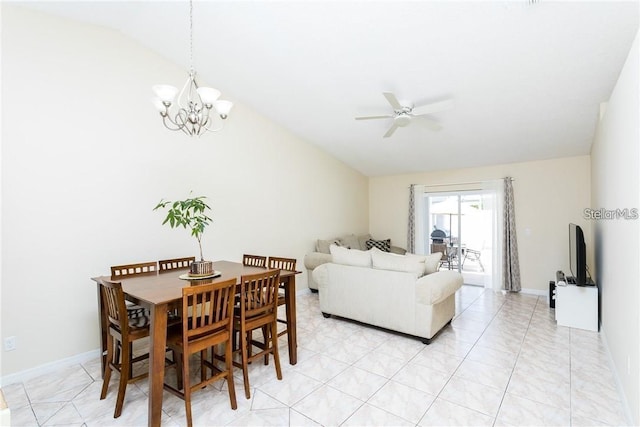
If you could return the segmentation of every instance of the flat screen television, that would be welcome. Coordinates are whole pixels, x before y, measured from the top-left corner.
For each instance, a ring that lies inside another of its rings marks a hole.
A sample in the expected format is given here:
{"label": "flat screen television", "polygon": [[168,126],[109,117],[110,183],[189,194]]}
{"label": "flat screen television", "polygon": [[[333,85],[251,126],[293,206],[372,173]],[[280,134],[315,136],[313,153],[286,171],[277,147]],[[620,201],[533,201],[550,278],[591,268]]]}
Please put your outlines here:
{"label": "flat screen television", "polygon": [[570,223],[569,226],[569,249],[571,278],[569,278],[569,282],[579,286],[586,286],[590,284],[590,280],[587,277],[586,254],[586,249],[583,232],[580,226]]}

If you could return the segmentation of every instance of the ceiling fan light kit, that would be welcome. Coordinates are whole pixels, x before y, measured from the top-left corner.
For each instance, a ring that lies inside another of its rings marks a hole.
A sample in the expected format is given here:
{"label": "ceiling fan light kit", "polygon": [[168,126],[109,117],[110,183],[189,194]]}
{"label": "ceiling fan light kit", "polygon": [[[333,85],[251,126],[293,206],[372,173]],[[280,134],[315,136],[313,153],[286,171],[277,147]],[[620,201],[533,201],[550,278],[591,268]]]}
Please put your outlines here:
{"label": "ceiling fan light kit", "polygon": [[393,109],[393,114],[389,115],[371,116],[356,117],[355,120],[389,119],[393,119],[393,123],[390,129],[384,135],[385,138],[390,137],[398,127],[405,127],[412,123],[413,119],[418,119],[423,125],[432,130],[440,130],[442,127],[438,122],[428,116],[428,115],[451,109],[454,105],[451,99],[441,101],[416,107],[414,106],[404,106],[398,101],[396,96],[390,92],[383,92],[383,94]]}
{"label": "ceiling fan light kit", "polygon": [[164,126],[169,130],[182,131],[191,136],[199,136],[209,131],[217,131],[222,129],[223,124],[217,128],[212,128],[213,117],[210,113],[214,110],[222,120],[226,119],[233,105],[230,101],[218,99],[222,93],[215,88],[205,87],[199,87],[196,81],[196,73],[193,67],[193,1],[190,0],[190,58],[191,66],[188,78],[178,95],[178,89],[174,86],[162,84],[151,87],[157,96],[152,101],[162,117]]}

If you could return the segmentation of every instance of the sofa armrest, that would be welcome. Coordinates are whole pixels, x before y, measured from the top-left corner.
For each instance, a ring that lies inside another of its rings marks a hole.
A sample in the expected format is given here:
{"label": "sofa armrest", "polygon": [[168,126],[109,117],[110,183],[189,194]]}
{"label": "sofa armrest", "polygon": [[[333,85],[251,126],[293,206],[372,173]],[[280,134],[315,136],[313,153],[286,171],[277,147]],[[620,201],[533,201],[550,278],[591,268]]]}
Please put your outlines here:
{"label": "sofa armrest", "polygon": [[318,252],[312,252],[305,255],[304,259],[304,263],[305,267],[309,270],[314,270],[318,266],[332,261],[332,256],[329,254]]}
{"label": "sofa armrest", "polygon": [[460,273],[453,271],[439,271],[434,273],[426,275],[418,279],[416,283],[416,299],[420,304],[431,305],[437,304],[456,292],[460,288],[463,283],[463,278]]}

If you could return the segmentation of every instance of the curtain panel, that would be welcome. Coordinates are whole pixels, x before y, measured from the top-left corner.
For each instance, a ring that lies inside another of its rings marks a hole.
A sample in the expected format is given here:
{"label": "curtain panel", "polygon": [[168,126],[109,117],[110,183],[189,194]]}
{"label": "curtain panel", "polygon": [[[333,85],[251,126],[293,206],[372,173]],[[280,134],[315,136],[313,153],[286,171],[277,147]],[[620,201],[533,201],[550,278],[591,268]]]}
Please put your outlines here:
{"label": "curtain panel", "polygon": [[504,180],[504,206],[503,229],[503,289],[512,292],[519,292],[521,289],[521,283],[516,232],[515,213],[515,209],[512,178],[507,176]]}
{"label": "curtain panel", "polygon": [[408,224],[407,247],[407,251],[411,253],[415,253],[415,190],[416,184],[411,184],[409,188],[409,196],[408,219]]}

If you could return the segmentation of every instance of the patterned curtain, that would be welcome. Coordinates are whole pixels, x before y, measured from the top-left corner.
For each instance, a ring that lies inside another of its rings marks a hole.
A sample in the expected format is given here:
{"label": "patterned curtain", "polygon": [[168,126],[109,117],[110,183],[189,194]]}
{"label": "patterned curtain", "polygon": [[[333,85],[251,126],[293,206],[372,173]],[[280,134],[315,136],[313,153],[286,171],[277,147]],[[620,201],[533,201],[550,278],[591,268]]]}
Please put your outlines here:
{"label": "patterned curtain", "polygon": [[511,176],[504,178],[504,200],[503,239],[503,289],[512,292],[519,292],[521,289],[521,284],[517,244],[513,188]]}
{"label": "patterned curtain", "polygon": [[415,188],[416,184],[411,184],[409,188],[409,197],[408,220],[408,225],[407,248],[408,253],[415,253]]}

